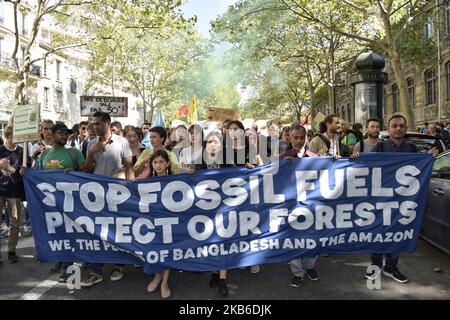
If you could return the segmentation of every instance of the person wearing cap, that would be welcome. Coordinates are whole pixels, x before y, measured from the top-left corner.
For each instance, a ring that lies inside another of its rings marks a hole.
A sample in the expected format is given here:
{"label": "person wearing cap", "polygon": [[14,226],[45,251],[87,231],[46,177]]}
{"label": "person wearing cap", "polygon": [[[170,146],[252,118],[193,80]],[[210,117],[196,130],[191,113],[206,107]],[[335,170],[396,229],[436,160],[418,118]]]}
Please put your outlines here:
{"label": "person wearing cap", "polygon": [[73,134],[73,130],[71,130],[64,124],[55,124],[52,129],[53,141],[52,148],[44,150],[39,158],[38,168],[43,169],[62,169],[66,171],[81,171],[85,161],[83,154],[77,149],[66,146],[68,137]]}
{"label": "person wearing cap", "polygon": [[[51,148],[43,150],[38,160],[38,168],[46,170],[64,170],[64,172],[73,171],[81,171],[85,162],[85,159],[81,151],[75,148],[66,146],[68,138],[74,131],[67,128],[66,124],[55,124],[52,129],[53,141]],[[52,269],[52,271],[61,272],[59,278],[59,282],[66,282],[68,278],[67,269],[71,263],[57,263]]]}

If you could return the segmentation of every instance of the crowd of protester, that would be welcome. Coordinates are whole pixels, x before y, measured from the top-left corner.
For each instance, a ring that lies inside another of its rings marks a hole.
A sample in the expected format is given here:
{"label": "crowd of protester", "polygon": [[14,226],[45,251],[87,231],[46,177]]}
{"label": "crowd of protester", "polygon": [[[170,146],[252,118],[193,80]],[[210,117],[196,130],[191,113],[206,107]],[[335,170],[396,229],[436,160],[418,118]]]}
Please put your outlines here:
{"label": "crowd of protester", "polygon": [[[328,115],[320,125],[319,132],[307,129],[297,121],[281,128],[275,123],[269,124],[267,137],[260,133],[257,124],[246,129],[241,121],[225,120],[220,127],[206,134],[201,125],[181,125],[174,128],[152,127],[150,123],[143,123],[141,127],[123,125],[117,121],[112,122],[108,113],[97,112],[91,122],[83,121],[70,129],[64,124],[43,120],[41,126],[41,140],[28,145],[29,158],[27,166],[45,170],[81,171],[98,175],[131,180],[182,173],[194,174],[199,171],[227,167],[244,167],[252,169],[275,160],[290,160],[300,157],[358,157],[361,152],[417,152],[415,145],[403,141],[407,130],[406,119],[398,114],[391,117],[386,125],[390,138],[383,141],[379,139],[381,124],[377,118],[368,119],[363,130],[363,125],[355,124],[350,127],[335,115]],[[5,212],[5,221],[9,226],[8,259],[12,264],[19,261],[16,252],[23,212],[22,201],[26,201],[23,183],[24,167],[22,146],[12,143],[13,127],[7,127],[4,133],[4,143],[0,148],[0,197],[1,213]],[[314,282],[320,278],[315,266],[318,257],[294,259],[290,264],[293,277],[289,285],[300,288],[305,275]],[[373,254],[371,263],[383,269],[383,274],[401,283],[407,282],[408,278],[397,269],[399,254],[385,254],[387,262],[383,263],[383,255]],[[168,299],[171,295],[169,284],[170,269],[154,275],[147,288],[150,293],[160,289],[161,296]],[[218,288],[221,295],[228,296],[227,270],[218,270],[211,275],[210,288]],[[92,270],[81,286],[90,287],[103,281],[103,264],[84,265]],[[421,132],[440,137],[448,144],[450,122],[444,128],[443,124],[427,125]],[[120,281],[124,275],[124,265],[115,265],[110,276],[110,281]],[[61,282],[66,280],[68,263],[59,263],[51,269],[61,272]],[[260,273],[260,265],[249,267],[251,273]],[[374,278],[377,274],[367,273],[366,278]],[[438,151],[434,148],[429,151],[435,156]]]}

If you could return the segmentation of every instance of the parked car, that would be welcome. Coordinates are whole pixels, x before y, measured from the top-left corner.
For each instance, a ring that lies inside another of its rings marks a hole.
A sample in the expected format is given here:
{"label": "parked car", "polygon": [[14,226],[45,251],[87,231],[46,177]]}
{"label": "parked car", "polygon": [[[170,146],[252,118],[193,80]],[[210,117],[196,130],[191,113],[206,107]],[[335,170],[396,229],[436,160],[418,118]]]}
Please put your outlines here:
{"label": "parked car", "polygon": [[439,155],[434,163],[428,194],[428,199],[427,210],[423,221],[421,234],[422,238],[449,254],[450,254],[450,170],[450,150]]}
{"label": "parked car", "polygon": [[[427,153],[431,148],[436,147],[438,148],[440,153],[444,152],[447,148],[443,140],[439,138],[432,136],[420,133],[412,132],[408,132],[405,136],[405,141],[413,144],[417,146],[418,152]],[[389,134],[385,131],[380,133],[380,139],[384,141],[389,138]]]}

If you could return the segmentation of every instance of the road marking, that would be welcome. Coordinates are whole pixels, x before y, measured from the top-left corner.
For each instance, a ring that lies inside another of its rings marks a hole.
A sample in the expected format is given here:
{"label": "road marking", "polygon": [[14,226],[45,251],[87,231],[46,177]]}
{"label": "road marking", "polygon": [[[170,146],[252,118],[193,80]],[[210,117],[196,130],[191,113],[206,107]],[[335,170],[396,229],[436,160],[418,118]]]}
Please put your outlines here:
{"label": "road marking", "polygon": [[35,286],[34,288],[27,293],[18,299],[20,300],[37,300],[41,298],[44,294],[58,284],[58,275],[53,275],[49,277],[49,278]]}

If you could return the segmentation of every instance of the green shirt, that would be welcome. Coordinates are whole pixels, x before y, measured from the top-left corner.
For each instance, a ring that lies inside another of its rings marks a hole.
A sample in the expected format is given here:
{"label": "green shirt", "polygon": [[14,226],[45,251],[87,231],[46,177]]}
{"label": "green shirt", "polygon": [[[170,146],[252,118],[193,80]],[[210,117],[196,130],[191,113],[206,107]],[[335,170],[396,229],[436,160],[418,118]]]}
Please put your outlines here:
{"label": "green shirt", "polygon": [[355,135],[352,133],[350,133],[346,135],[342,141],[342,144],[349,145],[355,145],[357,143],[357,139]]}
{"label": "green shirt", "polygon": [[[56,149],[52,148],[44,155],[44,158],[39,160],[39,168],[44,169],[67,169],[74,168],[75,166],[68,150],[66,147],[60,149]],[[77,163],[78,161],[78,166],[84,164],[85,160],[83,154],[78,149],[72,148],[75,152],[76,158]]]}

